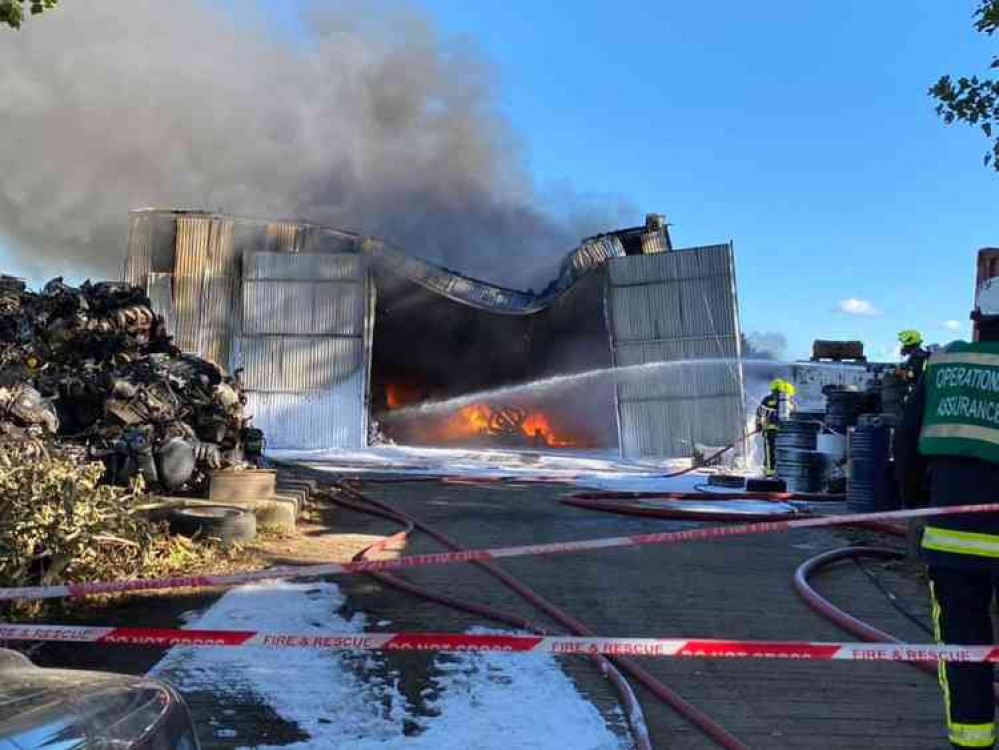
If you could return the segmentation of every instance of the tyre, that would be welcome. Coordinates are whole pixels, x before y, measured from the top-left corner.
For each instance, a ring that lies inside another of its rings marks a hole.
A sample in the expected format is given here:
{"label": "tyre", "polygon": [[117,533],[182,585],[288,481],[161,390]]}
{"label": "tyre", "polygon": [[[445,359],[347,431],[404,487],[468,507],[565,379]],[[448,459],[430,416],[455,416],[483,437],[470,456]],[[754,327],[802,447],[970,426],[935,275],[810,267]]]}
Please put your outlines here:
{"label": "tyre", "polygon": [[224,543],[251,541],[256,535],[256,519],[253,513],[242,508],[219,505],[203,505],[169,510],[168,519],[171,532],[190,537],[196,536],[220,538]]}

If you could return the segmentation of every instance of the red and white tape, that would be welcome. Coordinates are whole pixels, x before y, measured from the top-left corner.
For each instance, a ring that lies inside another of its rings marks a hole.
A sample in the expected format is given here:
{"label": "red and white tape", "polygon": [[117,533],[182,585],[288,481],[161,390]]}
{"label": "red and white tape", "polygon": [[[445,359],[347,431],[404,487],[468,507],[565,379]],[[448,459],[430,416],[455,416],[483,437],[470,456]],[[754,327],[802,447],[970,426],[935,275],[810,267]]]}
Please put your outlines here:
{"label": "red and white tape", "polygon": [[440,633],[342,633],[323,631],[296,633],[257,631],[97,627],[87,626],[27,624],[23,625],[0,624],[0,640],[66,642],[164,647],[182,646],[205,647],[298,649],[337,651],[412,651],[457,652],[482,651],[519,653],[538,652],[560,655],[592,655],[669,658],[745,659],[754,658],[782,660],[931,662],[938,661],[978,663],[999,661],[999,647],[920,644],[844,643],[832,642],[590,637]]}
{"label": "red and white tape", "polygon": [[567,542],[560,542],[409,556],[391,560],[361,561],[304,566],[286,566],[245,573],[115,581],[103,581],[46,586],[0,589],[0,601],[79,597],[91,595],[156,590],[208,587],[226,587],[265,580],[296,578],[358,573],[529,556],[561,554],[617,548],[677,544],[739,536],[783,532],[802,529],[980,513],[999,513],[999,503],[872,513],[852,514],[699,528],[676,531]]}

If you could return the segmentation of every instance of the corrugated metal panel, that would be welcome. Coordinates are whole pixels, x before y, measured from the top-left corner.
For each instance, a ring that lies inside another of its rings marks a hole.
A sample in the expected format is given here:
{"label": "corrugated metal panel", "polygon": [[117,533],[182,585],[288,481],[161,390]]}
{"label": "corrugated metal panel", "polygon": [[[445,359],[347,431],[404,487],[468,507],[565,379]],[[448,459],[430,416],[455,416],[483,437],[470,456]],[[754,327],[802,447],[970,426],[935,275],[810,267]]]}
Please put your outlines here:
{"label": "corrugated metal panel", "polygon": [[359,251],[360,237],[350,233],[333,230],[322,226],[310,225],[303,229],[299,239],[300,252],[313,254],[318,253],[355,253]]}
{"label": "corrugated metal panel", "polygon": [[126,261],[124,275],[124,280],[133,285],[142,287],[146,285],[148,275],[151,270],[152,244],[152,217],[147,214],[131,214],[129,222],[129,226]]}
{"label": "corrugated metal panel", "polygon": [[271,335],[276,334],[338,336],[360,336],[363,332],[365,298],[364,287],[359,283],[317,283],[274,281],[244,281],[243,335]]}
{"label": "corrugated metal panel", "polygon": [[297,254],[257,252],[244,256],[243,309],[243,334],[240,345],[244,379],[255,424],[265,431],[271,448],[351,448],[364,446],[367,438],[367,357],[370,350],[369,299],[370,284],[364,259],[355,254]]}
{"label": "corrugated metal panel", "polygon": [[681,250],[651,255],[629,256],[626,262],[613,261],[609,263],[612,284],[617,285],[642,284],[654,284],[665,280],[688,279],[703,276],[728,273],[730,262],[730,245],[716,245]]}
{"label": "corrugated metal panel", "polygon": [[279,253],[270,253],[258,252],[245,255],[243,263],[243,277],[248,280],[317,281],[358,281],[364,277],[365,259],[358,254],[294,254],[291,258]]}
{"label": "corrugated metal panel", "polygon": [[247,388],[272,392],[298,392],[327,389],[336,386],[362,368],[364,344],[362,338],[336,338],[317,336],[300,337],[287,335],[244,337],[243,366],[243,380]]}
{"label": "corrugated metal panel", "polygon": [[272,252],[292,253],[298,250],[297,244],[299,233],[299,223],[295,222],[272,222],[267,224],[267,251]]}
{"label": "corrugated metal panel", "polygon": [[172,274],[157,273],[148,274],[146,287],[154,312],[162,316],[167,334],[171,336],[175,336],[175,317],[173,295]]}
{"label": "corrugated metal panel", "polygon": [[204,279],[208,256],[209,237],[211,229],[211,218],[203,216],[180,216],[177,220],[176,266],[174,280],[174,304],[176,315],[176,345],[184,351],[196,354],[200,353],[202,312],[204,300]]}
{"label": "corrugated metal panel", "polygon": [[226,369],[232,368],[230,358],[232,341],[240,329],[238,318],[239,307],[236,303],[239,281],[239,266],[233,240],[234,220],[222,217],[214,217],[211,224],[208,252],[203,284],[203,304],[200,331],[199,352],[201,356]]}
{"label": "corrugated metal panel", "polygon": [[615,324],[615,340],[619,342],[669,339],[683,335],[683,315],[679,284],[663,282],[655,285],[642,285],[616,288],[611,298],[612,310],[611,314]]}
{"label": "corrugated metal panel", "polygon": [[253,424],[263,430],[267,438],[268,449],[297,449],[301,450],[339,448],[348,449],[362,448],[366,443],[366,431],[357,427],[366,424],[366,404],[363,397],[365,380],[363,371],[358,371],[353,377],[334,390],[305,393],[284,393],[248,392],[247,410],[253,417]]}
{"label": "corrugated metal panel", "polygon": [[641,236],[641,246],[643,254],[654,254],[666,252],[670,251],[665,233],[661,231],[644,232]]}
{"label": "corrugated metal panel", "polygon": [[[744,392],[742,367],[738,362],[739,333],[732,250],[727,245],[610,260],[609,265],[608,309],[615,365],[622,368],[647,363],[666,363],[619,375],[617,389],[620,437],[623,454],[630,456],[691,456],[694,442],[711,445],[726,444],[739,437],[744,427]],[[691,360],[729,360],[722,362],[687,362]]]}
{"label": "corrugated metal panel", "polygon": [[[731,433],[722,428],[735,413],[742,414],[744,406],[741,400],[735,397],[690,401],[670,401],[626,402],[621,404],[621,421],[628,428],[621,431],[622,450],[625,455],[633,457],[690,457],[695,443],[710,446],[724,446],[733,439]],[[662,425],[669,425],[670,429],[664,430]]]}

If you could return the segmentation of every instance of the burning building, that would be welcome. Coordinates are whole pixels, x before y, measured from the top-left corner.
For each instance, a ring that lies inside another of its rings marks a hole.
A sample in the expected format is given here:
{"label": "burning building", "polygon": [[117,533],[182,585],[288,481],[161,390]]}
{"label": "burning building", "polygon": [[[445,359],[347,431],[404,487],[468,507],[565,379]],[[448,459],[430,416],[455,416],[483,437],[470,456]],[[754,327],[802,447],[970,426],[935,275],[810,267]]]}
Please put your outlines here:
{"label": "burning building", "polygon": [[208,212],[146,209],[131,213],[124,279],[145,288],[179,346],[239,374],[249,399],[248,409],[274,449],[360,448],[383,436],[400,443],[619,450],[624,456],[689,457],[695,444],[726,445],[744,430],[744,389],[732,244],[676,249],[662,216],[650,215],[645,225],[588,238],[564,258],[556,278],[540,293],[518,291],[480,281],[409,255],[383,241],[304,222],[252,220]]}

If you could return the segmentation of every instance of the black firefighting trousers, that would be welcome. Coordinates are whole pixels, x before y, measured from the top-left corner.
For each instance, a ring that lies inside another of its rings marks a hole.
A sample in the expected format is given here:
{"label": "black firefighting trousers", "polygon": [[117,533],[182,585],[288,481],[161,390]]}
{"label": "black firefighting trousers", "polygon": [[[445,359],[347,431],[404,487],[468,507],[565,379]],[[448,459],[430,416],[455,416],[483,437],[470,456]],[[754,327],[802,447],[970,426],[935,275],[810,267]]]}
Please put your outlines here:
{"label": "black firefighting trousers", "polygon": [[[929,572],[935,634],[938,642],[961,645],[989,645],[993,643],[992,602],[999,585],[999,579],[990,574],[930,565]],[[995,699],[993,692],[993,664],[962,664],[940,662],[938,674],[943,696],[950,740],[954,748],[993,748],[996,742]]]}
{"label": "black firefighting trousers", "polygon": [[776,467],[776,442],[778,429],[775,425],[765,426],[763,431],[764,443],[764,470],[766,475],[771,475],[775,473]]}

